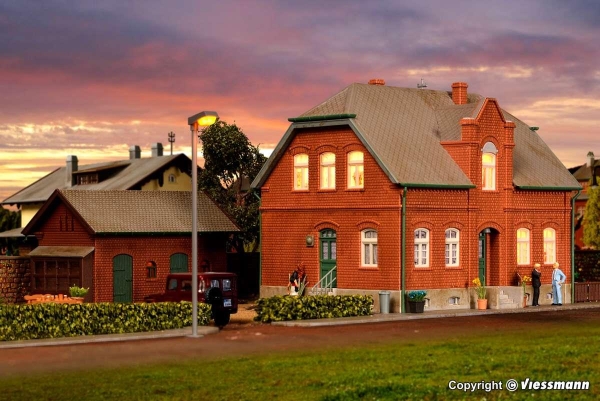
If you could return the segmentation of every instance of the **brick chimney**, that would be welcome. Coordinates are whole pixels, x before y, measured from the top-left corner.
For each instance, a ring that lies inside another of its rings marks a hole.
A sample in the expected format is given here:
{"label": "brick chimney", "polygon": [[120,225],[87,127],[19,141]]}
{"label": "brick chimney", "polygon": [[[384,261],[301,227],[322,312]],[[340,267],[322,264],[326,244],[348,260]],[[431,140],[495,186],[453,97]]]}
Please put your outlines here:
{"label": "brick chimney", "polygon": [[152,157],[159,157],[163,156],[163,147],[162,143],[156,143],[154,144],[153,144],[151,149],[152,151]]}
{"label": "brick chimney", "polygon": [[141,150],[139,146],[137,145],[131,145],[129,149],[129,156],[130,160],[136,159],[140,159],[141,157]]}
{"label": "brick chimney", "polygon": [[376,85],[385,86],[385,80],[383,79],[372,79],[368,81],[369,86],[370,85]]}
{"label": "brick chimney", "polygon": [[78,171],[78,160],[77,156],[73,155],[68,155],[66,159],[66,166],[65,187],[69,188],[76,184],[76,181],[73,173]]}
{"label": "brick chimney", "polygon": [[452,84],[452,99],[454,103],[458,105],[465,104],[467,103],[467,92],[468,84],[464,82],[456,82]]}

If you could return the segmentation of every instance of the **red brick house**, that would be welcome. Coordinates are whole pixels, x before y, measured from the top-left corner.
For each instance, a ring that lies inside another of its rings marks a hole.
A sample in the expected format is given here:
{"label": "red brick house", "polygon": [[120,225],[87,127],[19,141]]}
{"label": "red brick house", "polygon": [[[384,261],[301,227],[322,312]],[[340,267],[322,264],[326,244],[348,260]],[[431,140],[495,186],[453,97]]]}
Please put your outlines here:
{"label": "red brick house", "polygon": [[[501,108],[497,100],[467,93],[467,83],[453,83],[451,92],[385,86],[382,80],[372,80],[369,85],[352,84],[299,117],[289,119],[292,123],[252,185],[261,190],[261,296],[285,293],[289,274],[297,264],[304,264],[312,285],[333,269],[337,294],[358,293],[377,295],[379,290],[391,290],[393,311],[404,310],[405,291],[419,289],[428,290],[426,309],[471,308],[475,302],[471,281],[479,276],[488,286],[488,303],[491,308],[519,307],[522,303],[522,289],[516,286],[519,274],[530,274],[534,263],[543,263],[541,303],[551,303],[550,275],[552,263],[558,260],[570,283],[572,259],[572,199],[581,187],[534,130]],[[567,286],[566,302],[571,299],[571,287]]]}
{"label": "red brick house", "polygon": [[[31,260],[31,293],[68,293],[68,287],[74,284],[91,288],[85,300],[92,302],[131,302],[142,301],[146,295],[163,291],[166,275],[172,272],[191,271],[191,193],[187,191],[75,190],[56,190],[22,231],[24,235],[35,235],[40,245],[29,253]],[[200,270],[227,271],[225,246],[227,235],[240,230],[211,199],[200,191],[198,199],[198,264]]]}
{"label": "red brick house", "polygon": [[596,172],[600,172],[600,159],[595,159],[594,153],[590,151],[587,155],[587,160],[586,164],[580,165],[569,169],[577,181],[579,182],[583,189],[581,194],[577,198],[575,202],[575,213],[576,217],[575,224],[575,249],[584,249],[585,245],[583,242],[583,219],[588,198],[588,190],[592,176],[592,169],[595,168]]}

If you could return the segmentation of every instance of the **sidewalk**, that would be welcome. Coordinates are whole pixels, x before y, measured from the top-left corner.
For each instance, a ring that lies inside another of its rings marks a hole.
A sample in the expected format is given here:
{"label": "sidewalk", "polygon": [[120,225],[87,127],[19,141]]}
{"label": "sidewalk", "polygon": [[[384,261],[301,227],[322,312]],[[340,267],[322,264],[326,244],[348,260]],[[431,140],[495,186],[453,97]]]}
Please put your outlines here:
{"label": "sidewalk", "polygon": [[485,310],[467,309],[428,311],[421,313],[405,313],[375,314],[368,316],[328,319],[300,320],[277,322],[271,322],[272,325],[292,327],[315,327],[345,325],[373,323],[414,320],[455,317],[474,316],[501,314],[526,313],[551,312],[559,312],[565,310],[575,310],[600,308],[600,303],[577,303],[575,304],[566,304],[559,306],[544,305],[539,307],[532,307],[513,309],[489,309]]}
{"label": "sidewalk", "polygon": [[[566,310],[575,310],[600,308],[600,303],[578,303],[576,304],[566,304],[562,306],[552,306],[528,307],[524,309],[481,310],[469,309],[434,311],[427,311],[423,313],[406,313],[374,314],[369,316],[325,319],[301,320],[278,322],[272,322],[270,325],[292,327],[319,327],[360,324],[369,324],[386,322],[442,318],[502,314],[521,313],[558,312]],[[151,332],[116,334],[87,336],[32,340],[0,342],[0,349],[49,346],[72,345],[94,343],[173,338],[191,336],[191,327],[180,329]],[[218,328],[213,326],[198,326],[198,333],[199,337],[220,332]]]}

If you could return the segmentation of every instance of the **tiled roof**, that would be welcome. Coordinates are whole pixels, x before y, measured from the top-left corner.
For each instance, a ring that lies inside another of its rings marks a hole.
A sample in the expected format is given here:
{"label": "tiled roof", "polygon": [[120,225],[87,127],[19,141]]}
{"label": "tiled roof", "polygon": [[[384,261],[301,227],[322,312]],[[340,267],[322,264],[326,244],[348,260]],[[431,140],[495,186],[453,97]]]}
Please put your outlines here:
{"label": "tiled roof", "polygon": [[[445,186],[465,187],[474,185],[439,142],[461,140],[460,120],[465,117],[476,118],[486,99],[476,94],[468,94],[468,104],[456,105],[452,100],[451,92],[354,83],[329,99],[304,113],[300,117],[356,114],[355,118],[349,120],[354,126],[358,136],[368,148],[372,149],[373,155],[387,172],[392,182],[402,185]],[[513,165],[513,183],[519,187],[543,187],[578,188],[579,184],[538,135],[525,124],[503,110],[504,118],[516,123]],[[286,146],[278,146],[268,162],[253,183],[254,187],[261,186]],[[291,126],[280,144],[289,143],[295,128],[303,125],[296,124]]]}
{"label": "tiled roof", "polygon": [[[97,190],[99,191],[62,190],[58,193],[64,200],[70,204],[96,234],[125,233],[192,233],[191,191],[130,191],[126,190],[114,191]],[[236,232],[240,230],[217,205],[203,193],[198,192],[198,232]],[[30,229],[29,224],[25,230]]]}
{"label": "tiled roof", "polygon": [[[158,171],[173,163],[179,163],[191,166],[191,160],[184,154],[164,156],[98,163],[86,165],[80,165],[76,174],[114,169],[115,174],[96,184],[74,185],[69,189],[94,190],[121,190],[130,189],[142,183]],[[3,204],[37,203],[45,202],[56,189],[67,189],[66,182],[66,167],[62,166],[1,202]]]}
{"label": "tiled roof", "polygon": [[[586,164],[582,164],[584,165],[579,166],[575,169],[574,170],[572,174],[578,181],[589,181],[591,178],[591,168]],[[594,159],[594,167],[600,166],[600,159]]]}

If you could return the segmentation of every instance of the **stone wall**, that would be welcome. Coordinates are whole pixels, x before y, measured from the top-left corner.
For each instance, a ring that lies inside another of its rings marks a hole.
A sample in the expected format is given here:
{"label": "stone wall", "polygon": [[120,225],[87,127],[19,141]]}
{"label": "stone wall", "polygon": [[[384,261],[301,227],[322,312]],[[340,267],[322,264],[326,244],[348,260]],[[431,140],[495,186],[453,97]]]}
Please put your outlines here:
{"label": "stone wall", "polygon": [[13,303],[24,302],[23,296],[28,294],[30,290],[31,274],[30,260],[29,257],[17,256],[13,257],[7,256],[0,256],[0,303]]}

